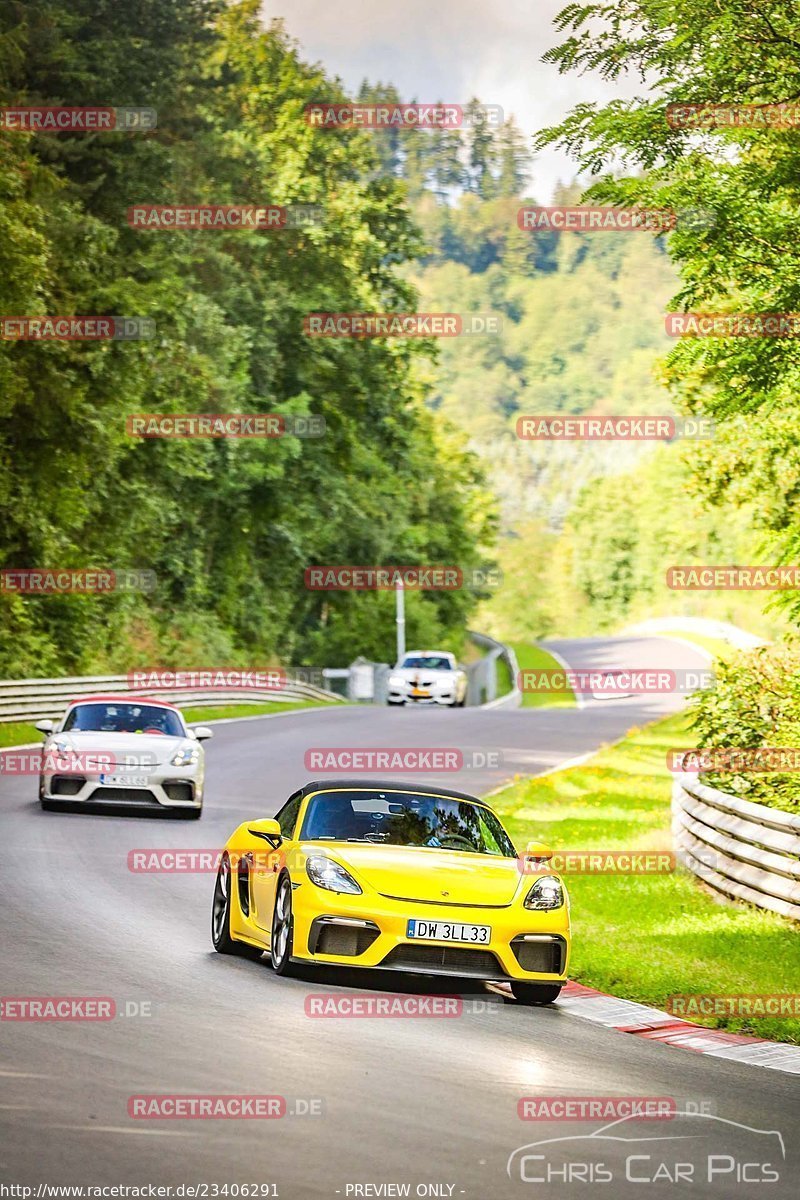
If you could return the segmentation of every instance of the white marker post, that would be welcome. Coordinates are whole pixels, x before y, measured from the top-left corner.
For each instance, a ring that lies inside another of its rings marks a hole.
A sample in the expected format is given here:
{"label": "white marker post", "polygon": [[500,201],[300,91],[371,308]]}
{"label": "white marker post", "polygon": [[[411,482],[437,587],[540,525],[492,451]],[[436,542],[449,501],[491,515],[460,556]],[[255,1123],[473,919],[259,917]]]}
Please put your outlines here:
{"label": "white marker post", "polygon": [[397,664],[399,665],[405,656],[405,615],[403,582],[399,578],[396,583],[396,618]]}

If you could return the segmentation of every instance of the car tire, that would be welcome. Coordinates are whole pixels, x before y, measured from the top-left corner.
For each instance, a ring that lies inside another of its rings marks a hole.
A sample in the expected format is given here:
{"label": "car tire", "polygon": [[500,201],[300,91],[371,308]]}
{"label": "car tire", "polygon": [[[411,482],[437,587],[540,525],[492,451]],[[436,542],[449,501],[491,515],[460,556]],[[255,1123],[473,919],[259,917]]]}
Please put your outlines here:
{"label": "car tire", "polygon": [[556,984],[538,984],[523,982],[511,981],[510,984],[512,992],[517,1002],[529,1006],[540,1006],[550,1004],[557,999],[562,989],[562,985]]}
{"label": "car tire", "polygon": [[230,924],[232,888],[231,884],[232,876],[229,857],[226,852],[222,858],[215,882],[214,896],[212,904],[212,919],[211,924],[212,944],[218,953],[229,954],[252,959],[260,959],[264,950],[233,939],[230,933]]}
{"label": "car tire", "polygon": [[280,879],[277,886],[270,941],[270,956],[273,969],[277,975],[288,975],[291,970],[291,959],[293,947],[293,930],[292,887],[290,877],[285,873]]}

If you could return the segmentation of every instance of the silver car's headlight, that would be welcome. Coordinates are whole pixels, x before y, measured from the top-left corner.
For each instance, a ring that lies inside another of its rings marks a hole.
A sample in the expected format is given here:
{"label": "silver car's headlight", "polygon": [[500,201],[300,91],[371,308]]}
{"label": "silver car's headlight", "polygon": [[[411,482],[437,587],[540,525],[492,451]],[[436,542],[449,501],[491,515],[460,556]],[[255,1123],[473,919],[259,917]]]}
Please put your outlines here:
{"label": "silver car's headlight", "polygon": [[195,746],[189,746],[177,751],[170,761],[170,765],[178,767],[185,767],[195,765],[199,759],[199,747]]}
{"label": "silver car's headlight", "polygon": [[564,902],[564,891],[560,880],[553,876],[543,876],[532,885],[524,901],[524,907],[534,910],[551,910],[561,907]]}
{"label": "silver car's headlight", "polygon": [[323,856],[310,856],[306,863],[306,870],[309,877],[318,887],[340,893],[361,894],[362,890],[360,886],[344,867],[334,861]]}
{"label": "silver car's headlight", "polygon": [[404,677],[400,675],[390,675],[389,680],[389,687],[400,687],[404,685],[406,681]]}

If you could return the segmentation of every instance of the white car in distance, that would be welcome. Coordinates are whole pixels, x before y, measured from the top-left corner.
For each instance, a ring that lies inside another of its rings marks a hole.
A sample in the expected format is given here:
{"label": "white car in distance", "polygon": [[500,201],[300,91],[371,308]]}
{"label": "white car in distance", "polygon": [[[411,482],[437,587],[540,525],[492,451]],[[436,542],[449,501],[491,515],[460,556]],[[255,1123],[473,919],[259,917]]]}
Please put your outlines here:
{"label": "white car in distance", "polygon": [[446,651],[424,650],[408,652],[390,673],[388,685],[388,701],[389,705],[418,704],[429,704],[454,707],[463,707],[466,701],[467,685],[467,674],[458,664],[454,655]]}

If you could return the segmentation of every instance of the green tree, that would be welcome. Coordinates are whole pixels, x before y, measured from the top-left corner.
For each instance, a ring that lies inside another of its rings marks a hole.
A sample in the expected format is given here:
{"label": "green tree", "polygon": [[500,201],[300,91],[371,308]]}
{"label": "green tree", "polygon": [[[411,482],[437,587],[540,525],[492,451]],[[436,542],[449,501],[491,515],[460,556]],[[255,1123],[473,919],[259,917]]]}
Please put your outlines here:
{"label": "green tree", "polygon": [[[631,0],[625,3],[568,4],[557,21],[567,38],[544,57],[562,70],[592,71],[610,81],[631,70],[650,84],[647,95],[606,105],[579,104],[559,126],[543,132],[538,144],[560,143],[596,178],[587,195],[596,201],[671,209],[678,224],[668,243],[682,276],[672,307],[679,310],[726,313],[796,312],[800,307],[800,154],[795,127],[773,127],[766,121],[773,105],[795,106],[800,92],[800,18],[796,6],[774,6],[758,0],[721,0],[711,7],[699,0]],[[800,495],[796,456],[787,449],[786,428],[796,421],[800,366],[800,343],[793,337],[683,337],[669,356],[666,376],[685,411],[711,413],[720,423],[719,453],[704,455],[694,484],[715,501],[772,486],[775,490],[762,495],[764,527],[773,535],[769,555],[793,562],[800,556],[800,521],[797,506],[783,500]],[[668,105],[750,106],[752,116],[745,124],[668,121]],[[780,599],[795,619],[800,612],[800,594],[791,591]],[[731,448],[734,437],[744,438],[741,454]],[[626,176],[616,174],[620,160],[629,168]]]}

